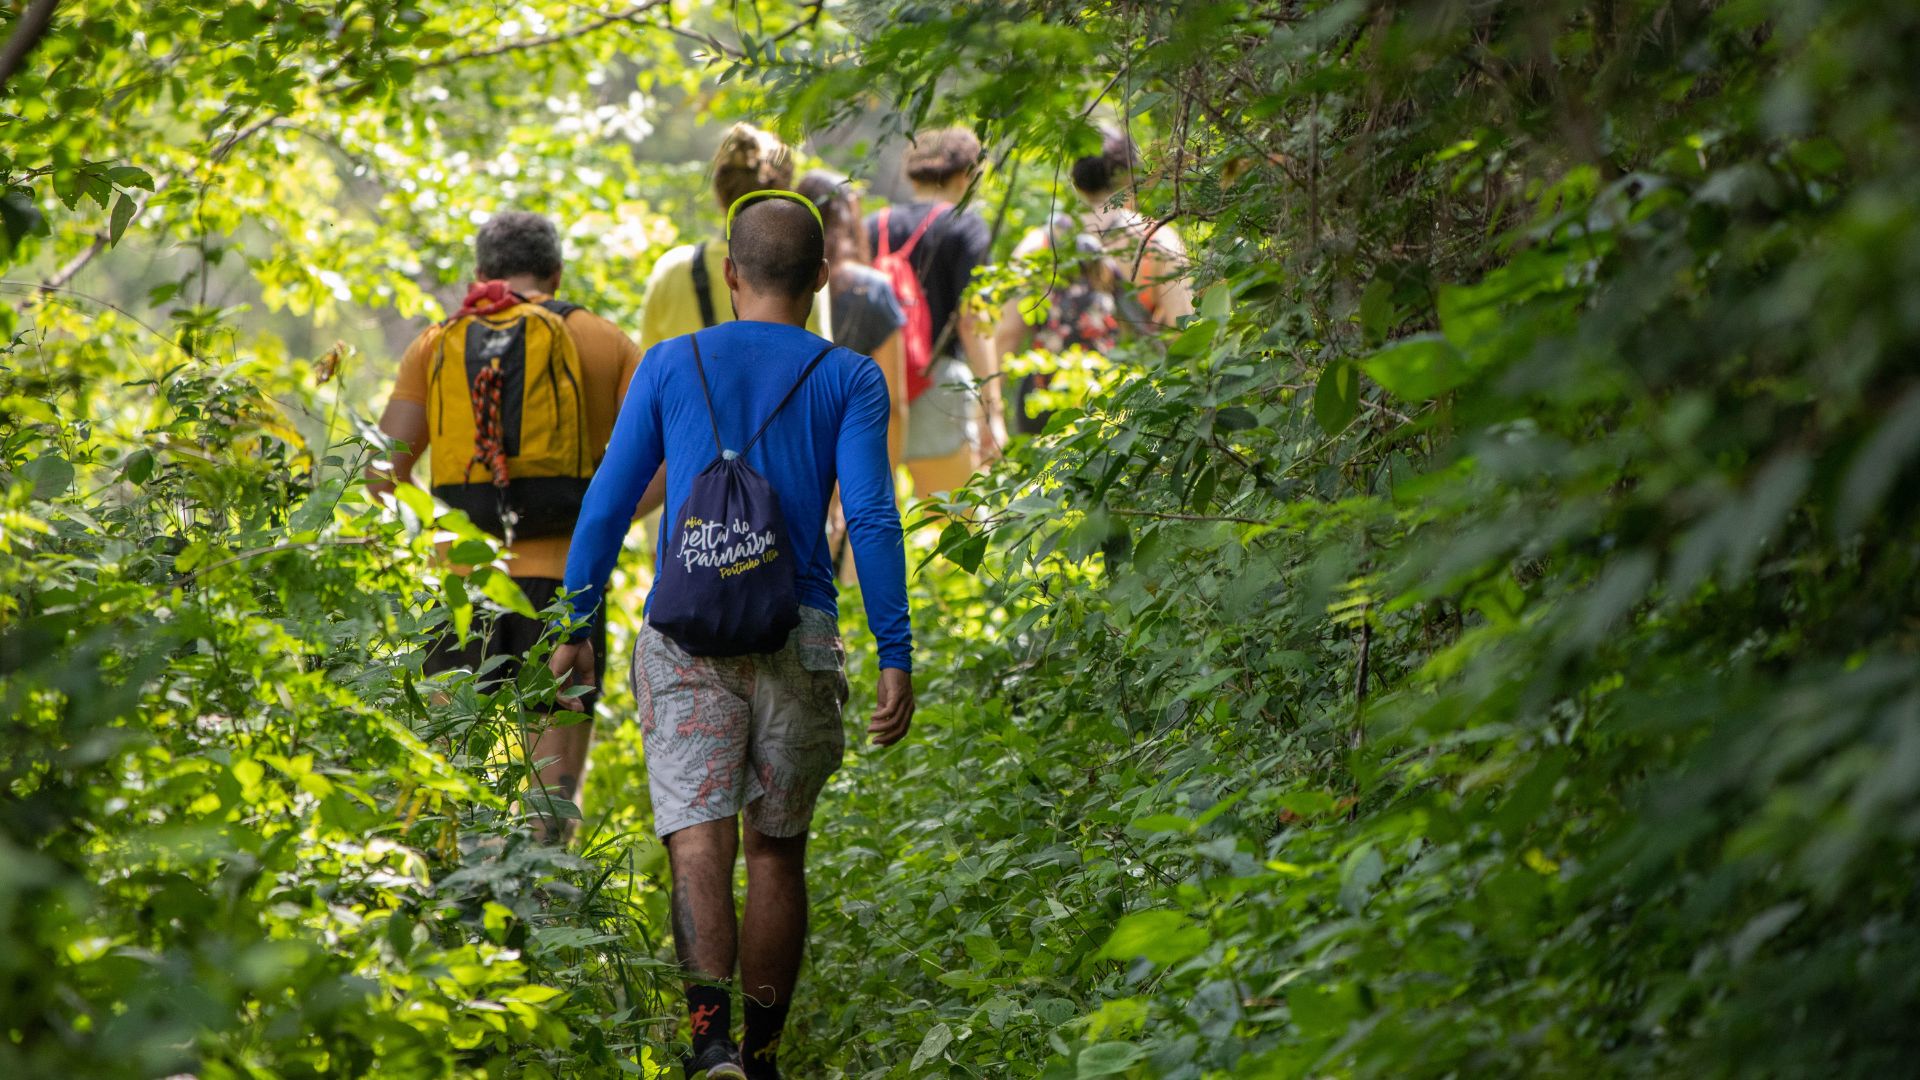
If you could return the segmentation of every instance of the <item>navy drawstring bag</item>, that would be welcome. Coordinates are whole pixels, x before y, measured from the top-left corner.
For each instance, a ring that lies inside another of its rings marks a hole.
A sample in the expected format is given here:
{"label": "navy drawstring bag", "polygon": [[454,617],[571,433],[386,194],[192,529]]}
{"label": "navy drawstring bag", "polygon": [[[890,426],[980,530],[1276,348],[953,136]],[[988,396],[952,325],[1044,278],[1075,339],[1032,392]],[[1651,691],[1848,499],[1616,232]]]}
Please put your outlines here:
{"label": "navy drawstring bag", "polygon": [[693,479],[690,492],[674,516],[648,608],[648,623],[693,656],[724,657],[779,651],[799,622],[795,560],[775,493],[766,478],[743,460],[833,347],[829,346],[814,357],[759,429],[739,452],[727,450],[720,435],[696,335],[689,338],[719,456]]}

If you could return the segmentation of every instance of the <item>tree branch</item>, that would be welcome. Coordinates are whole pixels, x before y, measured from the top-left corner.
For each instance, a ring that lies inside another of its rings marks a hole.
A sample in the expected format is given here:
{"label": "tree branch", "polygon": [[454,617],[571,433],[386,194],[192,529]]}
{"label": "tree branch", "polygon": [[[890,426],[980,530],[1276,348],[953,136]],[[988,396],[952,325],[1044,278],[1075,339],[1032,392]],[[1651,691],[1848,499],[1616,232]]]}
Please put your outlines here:
{"label": "tree branch", "polygon": [[[642,15],[667,5],[671,0],[644,0],[618,12],[604,12],[582,25],[550,34],[440,58],[419,65],[418,71],[444,68],[474,60],[534,49],[583,37],[617,23],[637,23]],[[89,264],[111,245],[108,230],[97,230],[90,244],[41,283],[40,292],[55,291],[65,287]],[[286,120],[281,113],[273,113],[237,126],[218,144],[203,164],[210,166],[219,164],[238,146],[263,130]],[[323,98],[345,89],[348,84],[328,83],[348,62],[343,58],[315,80]],[[155,196],[165,189],[174,176],[159,177],[153,191],[136,202],[129,224],[138,219]],[[14,60],[15,47],[28,27],[23,22],[6,46],[5,59]],[[34,0],[36,7],[44,4],[50,17],[55,0]],[[34,301],[31,295],[19,305],[23,310]],[[32,41],[21,48],[22,57]]]}
{"label": "tree branch", "polygon": [[425,71],[447,67],[470,61],[538,48],[580,38],[616,23],[634,23],[643,15],[667,4],[669,0],[645,0],[618,12],[607,12],[579,26],[542,36],[504,43],[483,49],[447,56],[420,64],[416,70]]}
{"label": "tree branch", "polygon": [[315,550],[328,547],[370,546],[378,542],[380,538],[369,536],[364,537],[330,538],[304,542],[286,542],[244,552],[223,560],[196,568],[179,579],[178,583],[183,584],[194,580],[211,571],[265,556],[297,550]]}
{"label": "tree branch", "polygon": [[813,0],[807,5],[811,11],[803,18],[798,19],[790,26],[776,34],[769,40],[769,44],[776,44],[804,31],[809,31],[816,27],[824,12],[825,0]]}
{"label": "tree branch", "polygon": [[1211,515],[1168,512],[1140,509],[1106,507],[1106,512],[1117,515],[1175,521],[1192,522],[1227,522],[1251,525],[1271,525],[1272,521],[1231,515]]}
{"label": "tree branch", "polygon": [[15,21],[13,30],[0,53],[0,90],[4,89],[10,78],[44,37],[50,25],[58,0],[32,0]]}

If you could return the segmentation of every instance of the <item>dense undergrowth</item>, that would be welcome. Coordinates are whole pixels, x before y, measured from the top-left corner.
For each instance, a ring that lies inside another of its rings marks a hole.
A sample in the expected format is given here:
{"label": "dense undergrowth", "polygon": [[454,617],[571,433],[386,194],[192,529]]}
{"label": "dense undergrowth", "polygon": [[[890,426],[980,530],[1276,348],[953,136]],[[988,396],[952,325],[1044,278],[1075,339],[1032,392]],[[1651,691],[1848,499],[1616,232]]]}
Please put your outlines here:
{"label": "dense undergrowth", "polygon": [[[1015,225],[1040,219],[1018,170],[1086,147],[1086,99],[1099,93],[1161,135],[1142,209],[1193,230],[1203,311],[1179,333],[1106,369],[971,491],[914,585],[923,710],[908,744],[854,754],[828,794],[813,842],[814,941],[788,1062],[793,1076],[1215,1077],[1541,1075],[1888,1076],[1913,1056],[1920,987],[1920,674],[1916,592],[1920,321],[1920,28],[1907,4],[1711,4],[849,4],[809,29],[812,50],[753,46],[729,61],[804,126],[883,101],[903,127],[925,115],[974,117],[1006,155],[989,193]],[[518,698],[552,691],[537,674],[494,700],[417,680],[422,631],[517,599],[499,577],[458,586],[428,569],[432,506],[373,507],[353,480],[364,443],[301,438],[264,396],[300,403],[302,368],[217,333],[234,315],[192,308],[166,342],[109,313],[80,328],[16,339],[0,374],[6,799],[0,803],[0,1074],[37,1076],[596,1075],[643,1071],[671,1052],[656,848],[647,843],[637,743],[608,702],[579,857],[548,854],[518,836]],[[365,51],[343,70],[396,94]]]}
{"label": "dense undergrowth", "polygon": [[[635,937],[630,882],[610,880],[629,852],[601,845],[576,858],[530,841],[512,806],[526,779],[522,702],[553,693],[543,670],[489,697],[464,680],[421,682],[418,650],[430,625],[496,604],[526,605],[501,573],[465,583],[429,571],[432,531],[410,512],[383,516],[357,493],[365,446],[317,461],[297,453],[288,429],[261,430],[275,409],[243,371],[185,362],[146,382],[117,386],[111,372],[7,371],[0,388],[15,418],[4,443],[13,484],[6,516],[3,769],[1,910],[7,933],[0,993],[10,1017],[0,1065],[8,1076],[440,1075],[454,1069],[550,1076],[641,1057],[637,1031],[661,966]],[[462,544],[487,545],[469,526]]]}
{"label": "dense undergrowth", "polygon": [[[924,738],[884,770],[859,777],[821,861],[834,908],[816,943],[828,1047],[849,1052],[848,1072],[949,1059],[964,1074],[1073,1076],[1888,1075],[1913,1054],[1920,723],[1914,500],[1920,409],[1911,290],[1920,273],[1912,12],[1896,4],[1520,5],[1116,5],[1048,27],[972,15],[878,32],[861,47],[868,80],[907,91],[922,65],[955,68],[1017,40],[1048,56],[1124,56],[1109,90],[1141,93],[1172,128],[1146,208],[1156,218],[1209,221],[1203,313],[1159,356],[1144,356],[971,493],[977,528],[952,530],[942,548],[981,577],[922,618],[946,663],[930,678]],[[962,109],[1042,126],[1071,111],[1038,58],[972,84]]]}

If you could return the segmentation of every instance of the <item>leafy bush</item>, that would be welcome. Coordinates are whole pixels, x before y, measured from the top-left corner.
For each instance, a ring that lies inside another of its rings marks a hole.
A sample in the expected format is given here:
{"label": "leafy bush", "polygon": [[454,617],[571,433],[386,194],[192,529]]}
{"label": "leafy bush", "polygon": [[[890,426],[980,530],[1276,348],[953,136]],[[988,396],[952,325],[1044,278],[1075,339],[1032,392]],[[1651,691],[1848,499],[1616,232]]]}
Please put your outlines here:
{"label": "leafy bush", "polygon": [[[1193,240],[1202,311],[1163,346],[1120,358],[961,501],[914,586],[924,710],[913,741],[842,770],[814,839],[814,940],[788,1060],[793,1076],[1890,1075],[1916,1052],[1920,694],[1915,652],[1920,236],[1920,15],[1888,0],[1430,4],[859,1],[711,39],[729,92],[783,107],[798,130],[878,107],[866,131],[975,120],[995,151],[983,195],[1004,247],[1052,208],[1058,161],[1090,149],[1103,106],[1152,136],[1141,209]],[[395,184],[501,137],[562,185],[581,219],[641,213],[597,142],[451,111],[419,51],[447,48],[461,12],[394,6],[404,28],[344,27],[351,64],[295,19],[247,65],[238,21],[186,56],[178,92],[127,51],[128,111],[94,110],[80,61],[33,76],[71,108],[22,110],[31,131],[63,139],[58,161],[8,149],[8,247],[66,260],[99,244],[54,209],[91,197],[117,240],[119,204],[174,176],[155,230],[200,246],[164,342],[114,312],[80,319],[42,300],[0,370],[0,695],[0,934],[6,1075],[591,1075],[654,1070],[672,1039],[657,891],[631,731],[605,731],[588,793],[607,823],[578,858],[528,846],[517,825],[524,701],[553,691],[539,671],[495,696],[414,680],[425,634],[521,601],[498,575],[456,585],[430,568],[433,531],[486,543],[415,497],[382,512],[352,482],[369,448],[297,413],[316,400],[287,351],[204,298],[223,233],[266,220],[248,267],[269,306],[330,317],[348,300],[417,309],[451,274],[461,206],[498,197],[449,180],[424,199],[381,191],[387,269],[329,290],[313,268],[345,264],[374,219],[317,240],[303,226],[328,204],[282,183],[275,144],[235,141],[234,117],[164,109],[235,78],[275,129],[313,126],[312,171],[338,182],[367,151]],[[618,50],[573,21],[557,61],[477,46],[437,58],[561,90]],[[154,170],[74,156],[86,142],[159,148]],[[587,283],[612,311],[633,297],[607,247]],[[199,16],[163,4],[169,34]]]}
{"label": "leafy bush", "polygon": [[[635,1017],[649,1014],[660,966],[631,911],[619,845],[605,843],[586,860],[532,842],[512,805],[526,783],[524,706],[554,692],[542,666],[489,696],[467,679],[418,683],[421,643],[447,615],[472,612],[458,578],[430,571],[431,502],[393,518],[356,493],[370,447],[358,440],[309,452],[242,365],[183,364],[123,387],[39,365],[17,348],[0,377],[6,495],[0,657],[5,699],[0,891],[0,1003],[8,1017],[0,1070],[10,1076],[309,1075],[557,1075],[584,1067],[641,1069]],[[483,606],[526,605],[505,575],[481,571],[472,592]],[[489,548],[469,524],[443,516],[436,525]]]}
{"label": "leafy bush", "polygon": [[[884,20],[844,69],[783,77],[862,82],[906,106],[926,99],[927,71],[968,71],[942,107],[1072,154],[1088,89],[1130,82],[1140,110],[1169,133],[1142,204],[1152,217],[1210,222],[1200,270],[1213,287],[1166,357],[1141,356],[968,496],[975,515],[941,546],[982,578],[920,618],[941,657],[920,745],[853,782],[821,874],[838,907],[816,936],[819,1039],[846,1075],[1048,1075],[1058,1077],[1535,1074],[1885,1075],[1914,1052],[1919,685],[1915,660],[1916,325],[1902,314],[1920,250],[1915,181],[1912,11],[1867,1],[1840,5],[1237,5],[977,6],[952,17]],[[1056,33],[1079,43],[1049,62],[984,63],[1011,39]]]}

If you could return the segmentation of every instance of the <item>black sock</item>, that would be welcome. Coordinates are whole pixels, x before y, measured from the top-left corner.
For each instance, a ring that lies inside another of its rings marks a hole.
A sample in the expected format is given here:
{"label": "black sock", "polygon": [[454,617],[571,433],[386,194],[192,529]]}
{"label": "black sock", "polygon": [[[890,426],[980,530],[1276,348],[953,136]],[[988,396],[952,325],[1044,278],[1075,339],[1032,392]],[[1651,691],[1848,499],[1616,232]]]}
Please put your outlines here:
{"label": "black sock", "polygon": [[731,1038],[730,994],[725,987],[703,984],[694,984],[687,987],[687,1002],[689,1011],[692,1051],[696,1056],[713,1041]]}
{"label": "black sock", "polygon": [[771,1005],[760,1005],[749,993],[744,1003],[743,1061],[749,1080],[777,1080],[779,1075],[776,1062],[779,1045],[790,1007],[790,1001],[778,1001]]}

